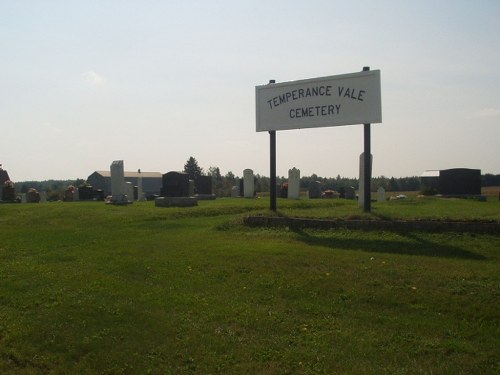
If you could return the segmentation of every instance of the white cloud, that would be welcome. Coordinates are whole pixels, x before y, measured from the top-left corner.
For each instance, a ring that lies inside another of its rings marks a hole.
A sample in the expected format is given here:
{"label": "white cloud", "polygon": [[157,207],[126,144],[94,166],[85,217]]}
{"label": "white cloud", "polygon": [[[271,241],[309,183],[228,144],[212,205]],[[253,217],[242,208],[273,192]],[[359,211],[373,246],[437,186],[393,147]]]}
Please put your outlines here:
{"label": "white cloud", "polygon": [[100,86],[104,84],[106,80],[105,79],[105,78],[98,74],[94,71],[88,71],[83,74],[83,77],[86,83],[90,86]]}
{"label": "white cloud", "polygon": [[480,118],[487,117],[495,117],[500,116],[500,109],[490,108],[484,108],[484,109],[477,111],[474,115],[474,117],[482,117]]}

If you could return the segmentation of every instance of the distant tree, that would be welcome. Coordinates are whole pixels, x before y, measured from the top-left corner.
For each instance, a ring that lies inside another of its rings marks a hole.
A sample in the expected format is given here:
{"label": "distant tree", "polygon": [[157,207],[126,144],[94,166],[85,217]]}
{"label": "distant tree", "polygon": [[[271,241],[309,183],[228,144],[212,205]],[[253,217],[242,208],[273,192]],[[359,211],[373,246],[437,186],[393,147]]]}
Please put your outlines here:
{"label": "distant tree", "polygon": [[208,168],[207,175],[212,176],[212,178],[216,181],[222,181],[222,178],[221,173],[219,167],[212,166]]}
{"label": "distant tree", "polygon": [[203,175],[203,170],[198,164],[197,160],[193,157],[191,155],[184,166],[184,172],[188,174],[190,179],[194,180],[198,177]]}

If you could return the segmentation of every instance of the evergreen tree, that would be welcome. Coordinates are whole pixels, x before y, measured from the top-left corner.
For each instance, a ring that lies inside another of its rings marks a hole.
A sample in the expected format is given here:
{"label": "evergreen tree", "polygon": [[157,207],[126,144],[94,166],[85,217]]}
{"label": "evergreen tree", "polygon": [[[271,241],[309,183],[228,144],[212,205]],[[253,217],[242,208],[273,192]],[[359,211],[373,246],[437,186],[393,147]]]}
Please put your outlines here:
{"label": "evergreen tree", "polygon": [[195,180],[200,176],[203,175],[203,171],[201,167],[199,167],[197,160],[193,157],[191,155],[184,166],[184,172],[188,174],[190,179]]}

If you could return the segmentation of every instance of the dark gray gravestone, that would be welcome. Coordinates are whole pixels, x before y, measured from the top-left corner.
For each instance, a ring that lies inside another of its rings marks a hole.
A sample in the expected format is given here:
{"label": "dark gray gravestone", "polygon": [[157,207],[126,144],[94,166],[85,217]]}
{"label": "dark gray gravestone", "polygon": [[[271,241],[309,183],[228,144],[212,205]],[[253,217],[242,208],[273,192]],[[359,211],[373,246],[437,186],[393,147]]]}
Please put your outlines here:
{"label": "dark gray gravestone", "polygon": [[439,193],[445,195],[481,195],[481,170],[477,169],[457,168],[456,169],[440,170],[439,173]]}
{"label": "dark gray gravestone", "polygon": [[195,193],[198,194],[203,195],[207,195],[212,194],[212,177],[210,176],[198,176],[195,181]]}
{"label": "dark gray gravestone", "polygon": [[317,181],[315,181],[310,185],[309,192],[309,198],[314,199],[322,198],[321,197],[321,182]]}
{"label": "dark gray gravestone", "polygon": [[349,199],[354,200],[356,197],[355,188],[353,187],[349,187],[345,188],[345,199]]}
{"label": "dark gray gravestone", "polygon": [[172,171],[162,175],[162,183],[161,196],[166,197],[189,197],[189,174],[182,172],[178,172]]}

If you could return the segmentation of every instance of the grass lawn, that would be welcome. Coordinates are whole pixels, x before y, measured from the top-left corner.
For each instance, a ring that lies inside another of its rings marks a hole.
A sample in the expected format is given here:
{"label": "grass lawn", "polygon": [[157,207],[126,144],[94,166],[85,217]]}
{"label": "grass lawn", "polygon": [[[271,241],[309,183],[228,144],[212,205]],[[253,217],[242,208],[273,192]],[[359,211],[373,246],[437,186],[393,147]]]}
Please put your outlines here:
{"label": "grass lawn", "polygon": [[[15,374],[357,374],[496,374],[500,372],[499,290],[500,286],[500,235],[369,232],[342,230],[329,231],[250,228],[241,225],[244,214],[268,214],[268,199],[223,199],[199,202],[198,208],[155,208],[153,202],[140,202],[125,207],[93,202],[0,205],[0,374]],[[500,202],[493,197],[486,202],[458,200],[416,199],[373,204],[373,214],[365,214],[352,202],[336,200],[278,200],[279,215],[311,217],[363,217],[371,219],[411,218],[500,221]]]}

